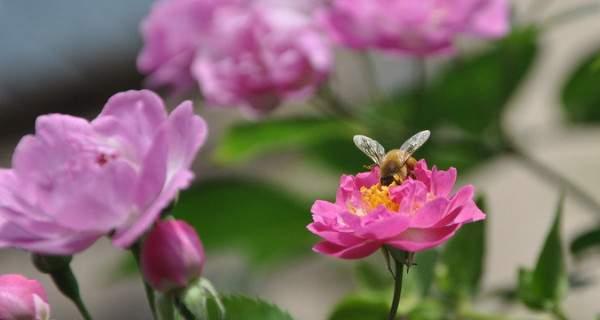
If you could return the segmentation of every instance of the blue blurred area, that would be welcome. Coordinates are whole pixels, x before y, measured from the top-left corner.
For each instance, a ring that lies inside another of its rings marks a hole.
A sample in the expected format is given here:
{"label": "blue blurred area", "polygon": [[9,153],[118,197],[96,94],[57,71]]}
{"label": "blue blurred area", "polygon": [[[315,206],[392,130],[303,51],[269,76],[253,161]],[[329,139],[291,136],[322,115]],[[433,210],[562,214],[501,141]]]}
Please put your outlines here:
{"label": "blue blurred area", "polygon": [[[23,113],[25,107],[37,109],[41,111],[50,110],[48,106],[41,106],[40,102],[47,101],[62,104],[73,102],[85,102],[87,96],[104,93],[101,87],[109,87],[119,89],[126,86],[129,80],[141,78],[135,71],[135,56],[141,45],[141,40],[138,29],[139,23],[147,13],[153,0],[129,0],[125,1],[113,0],[90,1],[64,0],[41,1],[33,0],[0,0],[0,111],[3,117],[8,113],[14,112]],[[78,91],[79,96],[75,101],[63,98]],[[83,89],[88,94],[80,94]],[[67,106],[54,106],[61,109]]]}

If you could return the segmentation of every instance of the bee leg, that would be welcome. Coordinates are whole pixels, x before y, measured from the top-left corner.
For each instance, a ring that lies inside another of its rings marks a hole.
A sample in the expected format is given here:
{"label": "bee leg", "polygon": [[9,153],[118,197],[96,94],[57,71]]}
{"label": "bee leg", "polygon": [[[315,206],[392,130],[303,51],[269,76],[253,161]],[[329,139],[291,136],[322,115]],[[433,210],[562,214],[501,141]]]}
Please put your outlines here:
{"label": "bee leg", "polygon": [[398,185],[402,184],[404,182],[404,178],[400,175],[399,174],[395,174],[393,175],[394,181]]}

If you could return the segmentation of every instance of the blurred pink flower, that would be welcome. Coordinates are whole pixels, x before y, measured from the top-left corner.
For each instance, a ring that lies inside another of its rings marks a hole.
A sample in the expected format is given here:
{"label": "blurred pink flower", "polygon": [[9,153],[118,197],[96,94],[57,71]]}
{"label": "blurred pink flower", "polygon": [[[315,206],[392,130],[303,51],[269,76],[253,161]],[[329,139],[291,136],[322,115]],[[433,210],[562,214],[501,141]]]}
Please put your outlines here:
{"label": "blurred pink flower", "polygon": [[507,33],[509,28],[509,6],[507,0],[341,0],[333,0],[318,13],[318,17],[322,22],[336,42],[354,49],[368,49],[373,48],[396,51],[417,55],[428,55],[452,50],[454,40],[461,34],[468,34],[484,38],[493,38],[500,37]]}
{"label": "blurred pink flower", "polygon": [[141,266],[144,277],[152,286],[155,289],[162,292],[166,292],[174,289],[185,288],[189,283],[197,278],[201,275],[205,260],[205,253],[201,242],[194,228],[185,222],[178,220],[166,220],[157,222],[144,241],[141,254]]}
{"label": "blurred pink flower", "polygon": [[269,112],[284,100],[304,98],[312,94],[329,73],[332,63],[332,53],[329,44],[308,16],[282,6],[278,7],[256,6],[250,9],[246,8],[219,11],[219,15],[214,26],[211,42],[197,58],[193,67],[193,73],[199,81],[203,93],[209,104],[221,106],[240,106],[254,115],[260,115]]}
{"label": "blurred pink flower", "polygon": [[399,186],[393,185],[388,187],[379,185],[379,168],[353,176],[342,176],[335,203],[319,200],[312,206],[313,220],[307,229],[324,240],[313,247],[316,252],[345,259],[356,259],[366,257],[385,245],[409,252],[417,252],[437,246],[448,240],[463,224],[484,219],[485,215],[477,207],[473,200],[474,187],[464,186],[451,196],[451,191],[456,181],[456,170],[452,168],[446,171],[435,169],[429,170],[424,160],[420,160],[413,171],[414,178],[409,178]]}
{"label": "blurred pink flower", "polygon": [[124,248],[132,244],[155,220],[181,189],[187,187],[193,177],[190,167],[207,134],[206,124],[202,118],[194,114],[191,102],[184,102],[168,115],[162,99],[152,92],[144,90],[119,93],[110,98],[100,115],[91,122],[81,118],[66,115],[54,114],[37,117],[35,134],[23,137],[14,151],[11,169],[0,169],[0,246],[20,248],[38,253],[68,255],[85,249],[101,236],[111,234],[115,245]]}
{"label": "blurred pink flower", "polygon": [[9,274],[0,276],[0,319],[5,320],[49,320],[50,309],[46,293],[43,287],[38,281],[29,279],[17,274]]}
{"label": "blurred pink flower", "polygon": [[150,13],[141,24],[141,30],[144,42],[144,46],[139,55],[137,63],[140,71],[145,74],[149,74],[148,82],[151,87],[170,86],[176,89],[183,89],[191,87],[195,84],[190,68],[198,50],[210,35],[216,11],[227,6],[240,4],[247,0],[164,0],[155,2]]}

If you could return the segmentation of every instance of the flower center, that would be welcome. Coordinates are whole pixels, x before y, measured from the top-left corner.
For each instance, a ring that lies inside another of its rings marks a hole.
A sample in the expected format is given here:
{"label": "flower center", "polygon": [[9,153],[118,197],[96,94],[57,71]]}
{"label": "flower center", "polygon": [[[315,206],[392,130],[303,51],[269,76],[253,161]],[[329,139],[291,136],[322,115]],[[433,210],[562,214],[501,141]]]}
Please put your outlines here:
{"label": "flower center", "polygon": [[107,164],[110,160],[113,160],[117,158],[116,154],[108,154],[101,152],[103,153],[99,153],[96,158],[96,162],[99,166],[103,166]]}
{"label": "flower center", "polygon": [[399,205],[390,199],[389,188],[396,186],[395,182],[388,186],[383,186],[378,183],[368,188],[363,186],[360,190],[365,209],[367,209],[367,212],[373,210],[381,205],[391,211],[395,212],[399,210]]}

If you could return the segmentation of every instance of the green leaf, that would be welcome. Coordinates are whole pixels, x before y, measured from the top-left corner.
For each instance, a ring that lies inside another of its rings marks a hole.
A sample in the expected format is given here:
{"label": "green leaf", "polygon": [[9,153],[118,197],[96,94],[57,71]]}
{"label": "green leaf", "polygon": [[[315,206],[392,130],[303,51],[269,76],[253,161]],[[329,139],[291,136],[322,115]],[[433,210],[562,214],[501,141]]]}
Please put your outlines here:
{"label": "green leaf", "polygon": [[586,123],[596,123],[600,121],[600,91],[597,84],[600,83],[600,68],[598,67],[600,59],[600,48],[590,55],[580,64],[575,69],[569,77],[564,86],[561,95],[563,111],[569,120],[573,122]]}
{"label": "green leaf", "polygon": [[410,276],[416,278],[420,292],[422,297],[427,297],[433,282],[436,263],[439,255],[437,250],[433,249],[416,253],[415,260],[416,266],[410,269]]}
{"label": "green leaf", "polygon": [[352,136],[347,136],[347,137],[336,139],[325,139],[311,146],[307,147],[306,152],[310,159],[314,160],[328,168],[336,172],[341,173],[354,174],[363,171],[367,171],[364,166],[372,164],[372,161],[359,150],[357,149],[352,140]]}
{"label": "green leaf", "polygon": [[428,142],[423,148],[418,151],[423,158],[427,159],[428,164],[435,165],[439,168],[444,168],[455,167],[459,172],[463,172],[473,168],[496,155],[500,151],[490,149],[478,141],[471,140],[455,141],[440,141],[436,139],[432,139],[432,141]]}
{"label": "green leaf", "polygon": [[[221,299],[225,307],[225,317],[221,320],[293,320],[293,318],[286,312],[272,304],[259,299],[235,295],[237,296],[225,296]],[[220,319],[219,314],[214,302],[210,301],[209,306],[209,319]]]}
{"label": "green leaf", "polygon": [[592,249],[600,250],[600,228],[594,228],[596,229],[589,230],[577,236],[572,242],[570,246],[570,250],[575,256],[580,257],[585,253],[590,251]]}
{"label": "green leaf", "polygon": [[243,122],[230,127],[218,145],[214,155],[215,160],[222,164],[236,164],[254,158],[263,154],[283,149],[292,149],[314,144],[319,142],[326,138],[344,137],[351,140],[352,134],[357,130],[357,126],[348,122],[337,119],[307,118],[288,118],[255,122]]}
{"label": "green leaf", "polygon": [[562,195],[557,207],[554,221],[552,227],[547,236],[542,250],[538,258],[535,268],[532,270],[521,269],[519,272],[519,281],[518,294],[521,301],[530,308],[537,310],[545,310],[555,312],[560,311],[560,303],[566,292],[568,282],[561,240],[560,230],[564,196]]}
{"label": "green leaf", "polygon": [[[481,221],[464,225],[459,229],[455,236],[448,241],[441,254],[440,261],[445,270],[445,276],[440,287],[454,298],[463,299],[474,296],[478,292],[481,278],[484,269],[486,234],[486,220]],[[485,204],[483,196],[477,199],[477,206],[485,212]]]}
{"label": "green leaf", "polygon": [[537,40],[538,32],[534,27],[515,30],[505,38],[497,42],[489,49],[450,65],[432,84],[426,95],[427,106],[429,112],[436,113],[441,120],[449,122],[473,134],[481,134],[487,129],[497,129],[504,107],[531,67],[538,50]]}
{"label": "green leaf", "polygon": [[437,300],[425,300],[419,304],[412,310],[409,313],[407,319],[414,320],[438,320],[447,319],[447,312],[442,304]]}
{"label": "green leaf", "polygon": [[361,261],[357,263],[355,269],[356,277],[358,281],[359,287],[364,290],[379,291],[389,290],[393,284],[393,280],[391,275],[386,272],[382,272],[381,268],[377,268],[373,265],[365,261]]}
{"label": "green leaf", "polygon": [[203,181],[182,193],[174,209],[175,217],[185,220],[196,228],[206,248],[210,250],[234,248],[247,255],[253,263],[262,265],[303,253],[309,253],[313,238],[305,227],[310,221],[310,204],[286,192],[282,188],[255,181],[232,178]]}
{"label": "green leaf", "polygon": [[381,320],[386,319],[390,308],[389,304],[384,296],[380,295],[364,294],[352,295],[345,298],[337,305],[332,313],[328,318],[330,320]]}

